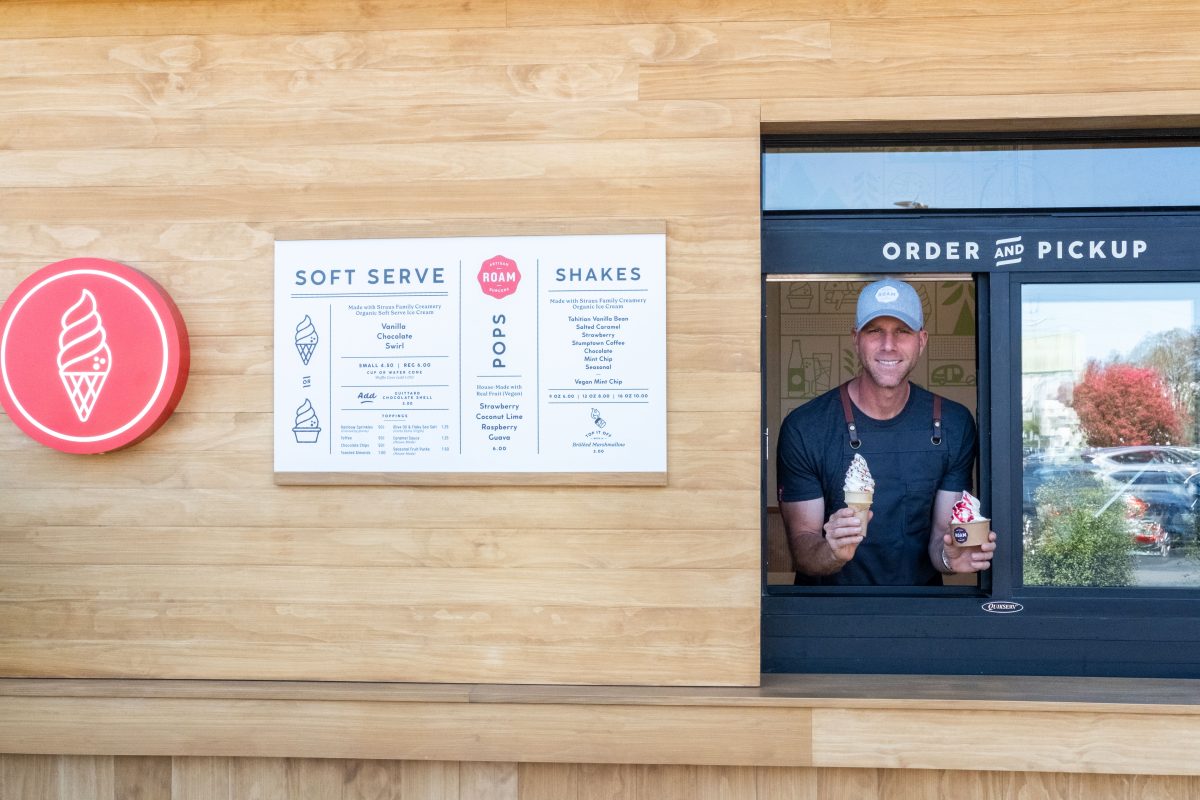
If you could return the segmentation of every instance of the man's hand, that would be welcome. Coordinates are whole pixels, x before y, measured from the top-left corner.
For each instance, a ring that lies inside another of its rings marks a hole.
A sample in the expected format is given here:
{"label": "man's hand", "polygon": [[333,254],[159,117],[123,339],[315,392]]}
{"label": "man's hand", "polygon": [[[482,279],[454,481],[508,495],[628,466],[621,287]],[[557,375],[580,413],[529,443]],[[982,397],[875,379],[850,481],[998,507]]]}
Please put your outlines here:
{"label": "man's hand", "polygon": [[984,571],[990,567],[996,546],[997,534],[993,531],[989,531],[988,542],[982,545],[966,547],[955,544],[952,536],[948,533],[943,534],[942,540],[946,563],[951,567],[954,573],[971,573]]}
{"label": "man's hand", "polygon": [[[836,511],[823,526],[825,541],[835,557],[843,563],[848,562],[853,558],[859,544],[865,539],[865,531],[854,511],[847,507]],[[874,513],[868,511],[868,522]]]}

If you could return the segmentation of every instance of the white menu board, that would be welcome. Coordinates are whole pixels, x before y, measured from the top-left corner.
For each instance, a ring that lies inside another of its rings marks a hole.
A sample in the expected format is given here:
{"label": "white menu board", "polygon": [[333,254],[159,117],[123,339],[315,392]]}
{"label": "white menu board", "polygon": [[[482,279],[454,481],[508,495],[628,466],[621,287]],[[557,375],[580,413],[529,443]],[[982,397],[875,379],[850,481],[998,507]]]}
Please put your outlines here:
{"label": "white menu board", "polygon": [[445,483],[456,476],[467,483],[565,483],[662,484],[666,471],[665,233],[630,234],[280,241],[275,246],[274,389],[274,470],[279,483]]}

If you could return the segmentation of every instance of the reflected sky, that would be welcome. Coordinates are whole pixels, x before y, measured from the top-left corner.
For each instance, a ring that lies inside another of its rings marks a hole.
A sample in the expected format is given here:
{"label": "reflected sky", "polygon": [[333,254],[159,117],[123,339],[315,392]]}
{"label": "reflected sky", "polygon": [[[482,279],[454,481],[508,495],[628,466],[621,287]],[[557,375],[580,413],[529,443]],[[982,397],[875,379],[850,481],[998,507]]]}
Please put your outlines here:
{"label": "reflected sky", "polygon": [[763,155],[763,209],[770,210],[895,210],[900,203],[916,203],[932,209],[966,209],[1179,206],[1200,205],[1200,147],[1146,147],[1065,149],[1024,147],[1020,149],[863,150],[851,152],[770,152]]}
{"label": "reflected sky", "polygon": [[1083,359],[1107,360],[1114,353],[1125,357],[1149,335],[1181,328],[1189,331],[1200,322],[1197,318],[1200,307],[1200,283],[1150,284],[1105,284],[1026,285],[1022,291],[1022,336],[1024,341],[1061,334],[1077,334]]}

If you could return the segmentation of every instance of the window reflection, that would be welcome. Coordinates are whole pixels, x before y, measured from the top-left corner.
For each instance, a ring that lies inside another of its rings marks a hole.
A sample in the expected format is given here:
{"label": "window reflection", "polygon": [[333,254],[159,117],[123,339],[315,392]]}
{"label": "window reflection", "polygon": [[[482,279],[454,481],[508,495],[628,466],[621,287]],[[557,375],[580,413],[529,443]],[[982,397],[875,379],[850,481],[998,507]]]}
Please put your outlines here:
{"label": "window reflection", "polygon": [[1028,586],[1099,586],[1200,587],[1197,492],[1200,487],[1200,449],[1196,449],[1200,399],[1200,284],[1106,284],[1025,285],[1022,296],[1023,578]]}
{"label": "window reflection", "polygon": [[763,153],[763,210],[924,209],[1115,207],[1162,205],[1195,205],[1198,199],[1196,175],[1200,174],[1200,148],[1190,142],[1182,146],[1147,146],[1142,142],[1118,146],[1106,141],[1097,145],[1062,145],[1048,144],[829,148],[775,147]]}

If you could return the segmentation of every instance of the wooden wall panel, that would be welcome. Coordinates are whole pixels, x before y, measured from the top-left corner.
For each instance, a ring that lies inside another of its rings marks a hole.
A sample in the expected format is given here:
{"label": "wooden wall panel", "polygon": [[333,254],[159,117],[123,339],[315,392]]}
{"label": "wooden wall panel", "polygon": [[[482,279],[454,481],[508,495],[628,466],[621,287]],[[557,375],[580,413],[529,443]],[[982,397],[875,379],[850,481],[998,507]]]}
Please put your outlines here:
{"label": "wooden wall panel", "polygon": [[[43,449],[0,421],[0,675],[585,683],[752,684],[758,681],[759,513],[759,121],[776,129],[913,129],[960,125],[1006,128],[1072,115],[1080,126],[1186,118],[1197,106],[1200,66],[1193,0],[1003,2],[784,0],[638,0],[423,2],[216,0],[13,0],[0,4],[0,293],[49,261],[91,254],[141,267],[172,292],[194,336],[194,369],[178,412],[152,439],[116,455],[77,459]],[[666,226],[668,262],[668,485],[648,488],[282,487],[272,484],[272,245],[276,238],[599,232],[647,226]],[[814,793],[846,786],[881,792],[878,775],[613,771],[593,775],[614,793],[769,793],[795,783]],[[538,792],[537,786],[589,786],[580,771],[417,769],[359,765],[364,793],[395,783],[436,794]],[[249,787],[344,780],[337,768],[298,779],[292,764],[197,762],[170,769],[170,796],[189,796],[219,785]],[[111,771],[46,772],[40,762],[4,762],[31,785],[139,780],[163,796],[161,765],[119,761]]]}
{"label": "wooden wall panel", "polygon": [[782,32],[776,22],[700,24],[613,25],[582,27],[500,28],[459,28],[438,26],[435,30],[379,30],[360,32],[337,29],[307,35],[277,34],[269,38],[243,35],[180,35],[172,36],[0,39],[0,77],[62,74],[67,64],[79,74],[135,74],[147,72],[179,73],[262,70],[391,70],[420,67],[618,62],[653,62],[830,57],[830,22],[819,21],[790,26]]}
{"label": "wooden wall panel", "polygon": [[11,0],[0,5],[0,36],[7,38],[112,36],[159,35],[170,33],[221,32],[272,34],[283,32],[503,26],[507,9],[504,0],[474,0],[466,4],[458,0],[423,0],[418,3],[381,4],[367,0],[290,0],[284,4],[267,0],[220,0],[215,5],[178,0],[156,0],[152,3],[140,3],[127,0]]}
{"label": "wooden wall panel", "polygon": [[81,798],[144,800],[396,800],[920,800],[936,797],[966,797],[988,800],[1021,797],[1061,800],[1192,800],[1200,797],[1200,779],[1180,776],[1069,775],[1034,772],[984,772],[965,770],[912,770],[755,767],[691,767],[664,765],[350,760],[324,759],[113,757],[0,755],[0,794],[24,800],[77,800]]}

